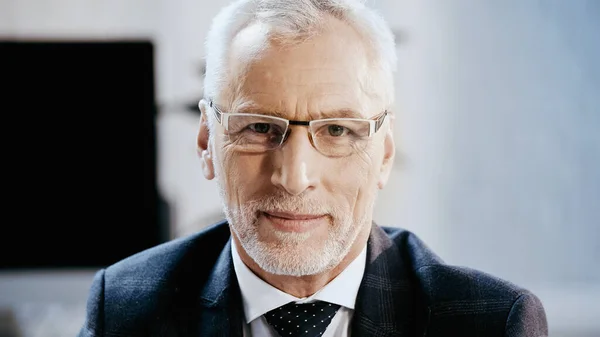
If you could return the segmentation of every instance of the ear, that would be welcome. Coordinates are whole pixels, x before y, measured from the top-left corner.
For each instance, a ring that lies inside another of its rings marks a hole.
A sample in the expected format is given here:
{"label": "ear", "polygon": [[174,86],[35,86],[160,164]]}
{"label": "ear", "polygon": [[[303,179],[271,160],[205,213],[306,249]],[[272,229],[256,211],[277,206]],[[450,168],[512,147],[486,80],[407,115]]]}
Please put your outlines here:
{"label": "ear", "polygon": [[387,130],[384,141],[384,150],[383,161],[380,170],[379,180],[377,185],[379,189],[383,189],[387,183],[393,166],[395,154],[395,145],[393,136],[393,132],[392,118],[389,118],[388,130]]}
{"label": "ear", "polygon": [[201,160],[202,167],[203,173],[206,179],[210,180],[214,179],[215,175],[214,165],[213,158],[209,144],[209,135],[208,120],[207,113],[209,108],[207,103],[203,98],[198,104],[201,114],[198,133],[197,138],[197,148],[198,154]]}

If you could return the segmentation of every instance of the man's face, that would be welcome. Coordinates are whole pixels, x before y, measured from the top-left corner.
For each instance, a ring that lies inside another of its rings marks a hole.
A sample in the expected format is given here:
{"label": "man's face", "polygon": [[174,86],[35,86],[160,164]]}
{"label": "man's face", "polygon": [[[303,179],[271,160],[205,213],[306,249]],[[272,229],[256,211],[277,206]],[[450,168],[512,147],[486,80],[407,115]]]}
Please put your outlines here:
{"label": "man's face", "polygon": [[[245,251],[263,270],[274,274],[298,276],[317,274],[335,267],[351,249],[363,248],[355,239],[360,234],[369,231],[377,188],[385,185],[393,157],[394,148],[387,122],[368,142],[366,146],[346,157],[328,157],[316,150],[309,140],[307,125],[290,125],[290,135],[280,148],[262,153],[247,153],[238,151],[222,127],[216,122],[211,144],[206,145],[206,132],[199,133],[199,147],[206,148],[203,165],[208,178],[217,177],[225,212],[231,227]],[[356,33],[343,23],[332,19],[330,30],[297,45],[284,47],[266,37],[264,28],[257,24],[246,28],[234,39],[229,57],[229,73],[231,84],[219,94],[214,103],[226,112],[266,114],[275,112],[285,119],[306,121],[325,118],[342,117],[341,112],[351,110],[360,118],[370,118],[383,112],[385,104],[366,88],[374,87],[365,82],[369,64],[366,49]],[[268,48],[257,55],[255,46],[266,41]],[[204,104],[205,115],[214,112]]]}

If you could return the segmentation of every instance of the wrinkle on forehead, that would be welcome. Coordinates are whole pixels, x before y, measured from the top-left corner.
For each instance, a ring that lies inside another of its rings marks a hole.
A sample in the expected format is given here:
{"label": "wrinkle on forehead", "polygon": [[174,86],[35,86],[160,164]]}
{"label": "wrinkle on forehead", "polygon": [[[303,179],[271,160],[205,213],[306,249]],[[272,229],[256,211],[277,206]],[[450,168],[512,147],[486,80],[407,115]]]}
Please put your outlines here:
{"label": "wrinkle on forehead", "polygon": [[269,29],[264,24],[257,22],[243,29],[234,39],[230,54],[229,83],[219,102],[226,111],[254,111],[267,110],[278,116],[302,120],[324,118],[321,116],[335,110],[354,110],[362,113],[362,118],[369,118],[379,113],[384,109],[374,84],[371,64],[366,46],[352,27],[336,19],[332,19],[328,26],[322,33],[296,44],[284,43],[269,36]]}

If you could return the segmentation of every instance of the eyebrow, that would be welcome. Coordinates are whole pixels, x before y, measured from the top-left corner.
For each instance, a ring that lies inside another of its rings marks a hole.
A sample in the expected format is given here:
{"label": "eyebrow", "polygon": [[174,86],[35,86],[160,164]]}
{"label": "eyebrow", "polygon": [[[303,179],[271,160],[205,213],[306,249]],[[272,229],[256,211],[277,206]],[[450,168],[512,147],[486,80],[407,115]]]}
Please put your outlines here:
{"label": "eyebrow", "polygon": [[355,110],[347,108],[348,109],[340,109],[331,111],[327,111],[322,113],[323,117],[323,119],[334,118],[346,118],[365,119],[366,117],[364,116],[359,112]]}
{"label": "eyebrow", "polygon": [[265,115],[282,118],[287,119],[287,117],[285,113],[279,110],[275,109],[271,109],[263,107],[256,106],[256,105],[245,104],[235,109],[236,114],[237,113],[243,113],[256,114]]}

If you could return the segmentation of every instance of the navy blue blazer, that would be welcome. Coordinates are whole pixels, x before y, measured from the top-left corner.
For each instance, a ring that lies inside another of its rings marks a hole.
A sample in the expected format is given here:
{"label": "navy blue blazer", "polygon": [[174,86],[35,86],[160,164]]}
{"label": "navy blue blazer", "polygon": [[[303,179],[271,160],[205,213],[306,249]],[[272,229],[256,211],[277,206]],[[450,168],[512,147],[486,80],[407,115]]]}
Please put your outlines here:
{"label": "navy blue blazer", "polygon": [[[352,337],[365,336],[425,336],[434,337],[451,336],[472,337],[519,336],[548,336],[546,316],[540,300],[527,290],[493,276],[471,269],[447,265],[411,232],[396,228],[380,227],[374,224],[368,241],[365,273],[359,289],[352,324]],[[149,336],[242,337],[243,308],[230,250],[231,240],[227,222],[221,222],[191,236],[174,240],[134,255],[97,272],[90,289],[85,322],[78,336],[120,336],[134,337]]]}

